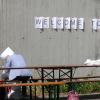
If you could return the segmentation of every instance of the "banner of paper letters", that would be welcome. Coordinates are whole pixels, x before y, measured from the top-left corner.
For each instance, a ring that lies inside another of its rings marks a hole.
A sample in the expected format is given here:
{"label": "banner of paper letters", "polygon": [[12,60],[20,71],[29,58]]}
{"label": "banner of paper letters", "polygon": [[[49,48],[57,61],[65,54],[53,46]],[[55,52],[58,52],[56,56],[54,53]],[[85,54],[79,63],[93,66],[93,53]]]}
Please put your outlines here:
{"label": "banner of paper letters", "polygon": [[[64,29],[69,30],[73,29],[78,30],[76,29],[83,30],[84,30],[85,26],[85,22],[84,18],[80,18],[72,17],[73,18],[69,17],[65,17],[67,18],[61,17],[34,17],[35,21],[35,28],[38,29],[50,29],[48,28],[55,29],[62,29],[60,30]],[[91,23],[92,27],[91,25],[92,29],[92,30],[97,31],[99,28],[100,30],[100,19],[95,19],[97,18],[91,20],[92,24]]]}

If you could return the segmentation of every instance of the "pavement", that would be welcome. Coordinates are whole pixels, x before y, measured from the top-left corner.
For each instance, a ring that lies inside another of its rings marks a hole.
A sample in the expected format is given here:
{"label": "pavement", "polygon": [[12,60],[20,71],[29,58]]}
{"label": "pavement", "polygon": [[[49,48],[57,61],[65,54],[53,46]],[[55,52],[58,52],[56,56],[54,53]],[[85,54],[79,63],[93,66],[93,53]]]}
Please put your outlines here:
{"label": "pavement", "polygon": [[[84,95],[80,95],[79,97],[79,100],[100,100],[100,94],[88,94]],[[59,100],[67,100],[67,95],[65,96],[61,96]],[[41,96],[39,97],[38,97],[35,99],[35,98],[34,96],[32,100],[33,100],[43,100]],[[27,97],[22,100],[31,100],[29,99],[31,98]],[[43,99],[46,100],[50,100],[47,98]],[[53,100],[53,99],[52,98],[52,100]]]}
{"label": "pavement", "polygon": [[[96,94],[86,94],[82,95],[84,94],[80,95],[79,96],[79,100],[100,100],[100,93]],[[59,100],[68,100],[67,97],[66,93],[65,95],[61,94]],[[43,96],[37,96],[36,99],[33,95],[32,100],[43,100],[42,97]],[[21,97],[23,98],[19,100],[30,100],[30,96],[29,95],[27,96]],[[49,100],[48,95],[47,97],[46,95],[44,100]],[[15,99],[18,100],[20,99]],[[13,100],[12,98],[11,100]],[[52,98],[52,100],[53,100],[53,99]]]}
{"label": "pavement", "polygon": [[80,100],[100,100],[100,93],[96,93],[98,94],[92,94],[80,95]]}

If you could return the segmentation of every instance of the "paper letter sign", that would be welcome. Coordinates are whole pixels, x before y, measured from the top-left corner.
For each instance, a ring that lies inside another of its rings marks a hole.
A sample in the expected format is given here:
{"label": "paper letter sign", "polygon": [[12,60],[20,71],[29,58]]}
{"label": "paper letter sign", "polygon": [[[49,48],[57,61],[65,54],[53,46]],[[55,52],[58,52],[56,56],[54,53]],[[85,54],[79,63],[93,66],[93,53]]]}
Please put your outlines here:
{"label": "paper letter sign", "polygon": [[57,29],[63,29],[63,17],[57,17],[57,23],[56,21]]}
{"label": "paper letter sign", "polygon": [[43,17],[43,22],[42,20],[43,28],[49,28],[49,17]]}
{"label": "paper letter sign", "polygon": [[[85,31],[84,28],[85,30],[85,19],[81,17],[77,18],[78,17],[36,17],[38,16],[34,17],[34,24],[35,28],[40,29],[42,31],[46,30],[44,29],[49,29],[50,28],[55,30],[56,31],[62,30],[63,28],[63,31],[70,30],[71,33],[71,30],[78,30],[76,31],[80,30]],[[100,19],[98,18],[94,18],[90,21],[93,23],[89,23],[92,25],[90,27],[92,28],[92,32],[95,31],[93,32],[98,32],[99,29],[100,31]]]}
{"label": "paper letter sign", "polygon": [[57,19],[57,17],[52,17],[51,20],[51,28],[56,29],[57,27],[56,23]]}
{"label": "paper letter sign", "polygon": [[93,30],[97,30],[97,19],[92,19],[92,28]]}
{"label": "paper letter sign", "polygon": [[42,21],[43,17],[35,17],[35,28],[39,28],[39,29],[43,28],[42,25]]}
{"label": "paper letter sign", "polygon": [[70,21],[71,21],[70,17],[68,17],[64,19],[64,28],[67,29],[71,29],[71,26]]}
{"label": "paper letter sign", "polygon": [[78,28],[82,30],[84,29],[84,18],[78,18]]}
{"label": "paper letter sign", "polygon": [[97,22],[97,28],[100,29],[100,19],[98,19]]}
{"label": "paper letter sign", "polygon": [[77,17],[76,19],[75,17],[71,19],[71,28],[73,29],[77,29]]}

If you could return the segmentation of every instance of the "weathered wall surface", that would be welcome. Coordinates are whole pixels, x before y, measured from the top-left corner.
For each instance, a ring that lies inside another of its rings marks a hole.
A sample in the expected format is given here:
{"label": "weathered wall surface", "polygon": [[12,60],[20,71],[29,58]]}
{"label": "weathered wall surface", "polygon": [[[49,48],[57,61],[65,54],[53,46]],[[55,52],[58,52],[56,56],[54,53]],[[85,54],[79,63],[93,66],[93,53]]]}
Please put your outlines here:
{"label": "weathered wall surface", "polygon": [[[95,59],[99,59],[100,57],[100,32],[92,32],[91,23],[91,19],[97,17],[95,18],[100,18],[100,0],[0,0],[0,52],[1,52],[8,46],[9,46],[17,52],[23,54],[25,57],[28,64],[28,65],[49,64],[54,64],[52,65],[59,64],[83,64],[84,61],[88,58]],[[63,31],[59,30],[57,33],[57,31],[53,31],[50,29],[45,30],[41,34],[40,30],[35,29],[34,26],[34,18],[35,16],[54,17],[52,16],[71,17],[83,17],[85,20],[85,28],[84,32],[80,30],[77,31],[73,30],[71,32],[67,30]]]}

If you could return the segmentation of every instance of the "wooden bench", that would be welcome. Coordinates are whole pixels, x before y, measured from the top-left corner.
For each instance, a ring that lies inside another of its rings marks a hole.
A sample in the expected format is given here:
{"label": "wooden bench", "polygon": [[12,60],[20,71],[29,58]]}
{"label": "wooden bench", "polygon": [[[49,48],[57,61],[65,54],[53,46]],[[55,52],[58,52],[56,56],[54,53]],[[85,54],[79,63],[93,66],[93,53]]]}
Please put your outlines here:
{"label": "wooden bench", "polygon": [[52,85],[62,85],[66,83],[67,82],[37,82],[33,83],[22,83],[10,84],[0,84],[0,87],[8,87],[13,86],[11,87],[18,86],[39,86]]}

